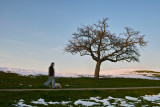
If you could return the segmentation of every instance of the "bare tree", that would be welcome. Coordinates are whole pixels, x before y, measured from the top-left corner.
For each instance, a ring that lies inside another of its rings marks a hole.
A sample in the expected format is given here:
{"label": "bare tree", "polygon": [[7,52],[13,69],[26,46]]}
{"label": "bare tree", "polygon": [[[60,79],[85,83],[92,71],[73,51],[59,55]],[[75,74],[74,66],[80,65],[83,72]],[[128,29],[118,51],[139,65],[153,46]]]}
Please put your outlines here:
{"label": "bare tree", "polygon": [[99,75],[101,63],[107,60],[113,62],[124,61],[124,60],[128,62],[135,61],[139,62],[139,58],[138,57],[140,56],[139,51],[139,49],[147,45],[147,43],[148,42],[144,41],[144,35],[140,35],[140,33],[139,31],[135,31],[132,29],[128,27],[125,27],[125,33],[121,33],[121,34],[117,36],[116,34],[112,33],[108,30],[108,23],[107,25],[108,18],[104,18],[102,21],[98,21],[98,23],[96,24],[86,26],[82,25],[82,26],[77,28],[77,32],[76,32],[72,34],[73,36],[65,48],[65,52],[69,52],[73,54],[81,53],[80,54],[81,56],[88,55],[90,55],[94,61],[95,60],[97,62],[94,76],[95,78],[99,78]]}

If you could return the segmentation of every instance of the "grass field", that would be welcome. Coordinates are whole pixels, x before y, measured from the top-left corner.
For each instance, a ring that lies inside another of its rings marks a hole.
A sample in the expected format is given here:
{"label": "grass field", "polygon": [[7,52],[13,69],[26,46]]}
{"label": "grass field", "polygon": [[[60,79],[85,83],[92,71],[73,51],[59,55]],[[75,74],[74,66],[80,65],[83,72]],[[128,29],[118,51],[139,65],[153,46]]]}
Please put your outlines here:
{"label": "grass field", "polygon": [[[151,80],[143,79],[119,78],[101,78],[97,80],[97,79],[87,77],[73,78],[68,78],[58,77],[60,78],[56,78],[56,82],[61,84],[62,86],[62,88],[98,88],[115,87],[137,87],[154,86],[160,86],[160,80]],[[43,87],[44,82],[46,82],[48,78],[48,77],[43,75],[35,76],[21,76],[17,74],[13,73],[10,73],[0,72],[0,89],[11,89],[11,88],[15,89],[19,89],[26,88],[24,89],[39,88],[50,88],[51,86],[51,85],[48,87]]]}
{"label": "grass field", "polygon": [[[154,97],[153,95],[156,95],[160,93],[160,89],[138,89],[136,90],[106,90],[76,91],[41,91],[19,92],[0,92],[0,107],[2,107],[17,106],[12,104],[22,103],[21,102],[22,98],[24,101],[22,102],[30,106],[27,107],[35,106],[39,107],[48,106],[53,106],[57,107],[65,106],[82,106],[82,104],[78,104],[76,105],[76,101],[83,100],[83,102],[86,101],[85,103],[93,102],[98,103],[92,100],[88,100],[92,97],[98,97],[100,98],[97,106],[108,106],[102,101],[109,101],[110,104],[116,106],[126,106],[126,107],[130,105],[138,107],[142,106],[147,107],[147,105],[152,106],[160,106],[160,101],[148,101],[146,100],[141,96],[150,95]],[[56,78],[56,82],[62,84],[62,88],[95,88],[116,87],[135,87],[160,86],[160,80],[152,80],[140,79],[118,78],[104,78],[96,79],[84,77],[80,77],[82,78]],[[39,88],[45,88],[41,86],[43,85],[43,84],[47,79],[49,77],[41,75],[37,76],[21,76],[17,74],[13,73],[10,73],[0,72],[0,88],[3,89],[21,89],[26,88],[24,89]],[[139,101],[140,99],[140,102],[127,100],[125,96],[136,97]],[[44,99],[44,101],[49,103],[36,104],[32,101],[36,101],[41,98]],[[60,103],[54,104],[50,104],[49,101],[56,102],[62,102]],[[65,104],[64,106],[63,101],[70,101],[70,104]],[[106,100],[104,100],[110,96],[114,98],[115,99]],[[48,87],[46,88],[52,88],[50,87],[52,86]]]}
{"label": "grass field", "polygon": [[[133,104],[137,107],[138,105],[139,107],[143,105],[158,106],[160,105],[158,104],[153,103],[150,101],[146,101],[142,99],[141,98],[140,96],[157,94],[160,93],[160,89],[143,89],[139,90],[115,90],[99,91],[95,90],[89,91],[55,91],[47,92],[42,91],[20,92],[6,92],[0,93],[0,103],[1,107],[4,107],[13,106],[13,104],[15,104],[21,99],[23,99],[25,102],[25,104],[32,105],[32,106],[36,106],[41,107],[46,105],[40,104],[35,104],[31,103],[32,100],[36,101],[41,98],[45,99],[46,102],[52,101],[57,102],[67,101],[71,101],[73,102],[68,105],[76,106],[74,104],[74,102],[80,99],[88,99],[91,97],[101,97],[101,99],[107,98],[109,96],[116,98],[126,99],[125,98],[125,96],[129,96],[134,97],[141,99],[141,102]],[[61,106],[63,105],[59,104],[54,105],[50,104],[48,106]],[[114,106],[120,106],[121,102]],[[102,104],[98,106],[103,106],[103,104]],[[115,101],[111,101],[109,102],[113,102]]]}

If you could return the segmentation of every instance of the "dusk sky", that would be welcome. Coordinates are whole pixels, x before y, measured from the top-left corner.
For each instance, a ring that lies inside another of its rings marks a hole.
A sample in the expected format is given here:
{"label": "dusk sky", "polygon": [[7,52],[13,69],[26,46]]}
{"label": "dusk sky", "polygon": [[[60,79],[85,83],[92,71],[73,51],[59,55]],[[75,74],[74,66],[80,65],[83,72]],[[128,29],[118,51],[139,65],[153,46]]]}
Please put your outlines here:
{"label": "dusk sky", "polygon": [[95,23],[99,20],[108,17],[109,30],[113,33],[119,34],[125,31],[124,27],[128,26],[136,30],[141,31],[141,34],[145,34],[145,40],[148,41],[148,46],[141,51],[140,63],[134,62],[129,63],[124,61],[125,62],[112,63],[107,61],[102,63],[101,70],[126,69],[131,69],[135,68],[155,70],[160,71],[160,0],[0,0],[0,67],[8,67],[28,69],[38,70],[42,70],[47,71],[49,66],[51,62],[55,62],[55,67],[57,72],[71,72],[75,73],[79,72],[84,73],[89,73],[94,72],[96,62],[92,60],[90,56],[71,55],[70,53],[64,53],[63,49],[65,47],[72,35],[81,24],[88,25]]}

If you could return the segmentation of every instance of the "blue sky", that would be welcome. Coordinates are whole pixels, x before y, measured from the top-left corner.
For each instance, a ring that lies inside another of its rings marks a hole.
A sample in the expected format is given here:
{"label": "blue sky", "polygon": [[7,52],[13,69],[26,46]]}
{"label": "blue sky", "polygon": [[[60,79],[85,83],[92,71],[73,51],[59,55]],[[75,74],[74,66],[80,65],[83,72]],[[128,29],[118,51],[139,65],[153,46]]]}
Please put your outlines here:
{"label": "blue sky", "polygon": [[121,62],[117,63],[105,62],[102,65],[101,70],[122,69],[138,68],[158,70],[160,69],[160,56],[159,58],[160,50],[160,5],[160,0],[0,0],[0,62],[0,66],[5,67],[9,67],[29,69],[40,70],[47,70],[49,65],[52,61],[56,63],[56,70],[59,72],[94,72],[95,63],[90,56],[86,56],[82,57],[78,55],[72,55],[68,53],[64,53],[63,50],[68,41],[72,35],[81,24],[86,25],[96,23],[100,19],[107,17],[110,18],[108,22],[110,26],[111,31],[117,34],[124,32],[124,27],[127,26],[140,31],[146,35],[145,40],[149,41],[148,46],[141,52],[140,63],[133,63]]}

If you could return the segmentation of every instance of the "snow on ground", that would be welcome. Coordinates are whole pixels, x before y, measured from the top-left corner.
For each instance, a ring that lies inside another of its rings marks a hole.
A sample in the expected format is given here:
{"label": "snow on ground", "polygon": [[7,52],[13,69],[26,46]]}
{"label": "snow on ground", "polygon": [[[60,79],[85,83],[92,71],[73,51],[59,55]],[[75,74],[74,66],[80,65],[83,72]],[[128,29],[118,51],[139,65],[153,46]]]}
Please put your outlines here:
{"label": "snow on ground", "polygon": [[[1,67],[0,66],[0,71],[9,72],[7,71],[14,73],[16,73],[22,75],[40,75],[38,74],[44,75],[48,75],[48,72],[46,71],[42,71],[38,70],[40,71],[36,70],[30,70],[15,68]],[[56,72],[56,76],[61,77],[79,77],[80,74],[72,73],[64,72],[62,73]]]}
{"label": "snow on ground", "polygon": [[35,106],[24,104],[24,100],[22,99],[20,100],[19,101],[17,104],[13,104],[14,106],[19,107],[37,107]]}
{"label": "snow on ground", "polygon": [[48,105],[48,103],[44,101],[45,100],[41,98],[39,99],[37,100],[39,101],[33,101],[30,103],[37,104]]}
{"label": "snow on ground", "polygon": [[31,86],[33,85],[29,84],[30,87],[33,87]]}
{"label": "snow on ground", "polygon": [[35,75],[40,74],[47,75],[47,72],[42,71],[30,70],[23,69],[17,68],[1,67],[0,66],[0,71],[4,71],[5,72],[9,71],[15,73],[17,73],[21,75]]}
{"label": "snow on ground", "polygon": [[[92,106],[100,106],[115,107],[119,106],[128,107],[136,107],[136,104],[142,105],[145,107],[148,105],[144,105],[143,101],[148,102],[146,103],[145,104],[149,103],[147,104],[153,104],[159,106],[160,104],[160,93],[156,95],[149,95],[141,96],[137,98],[129,96],[125,96],[125,98],[116,98],[109,96],[107,98],[103,99],[100,97],[91,97],[88,99],[79,99],[75,101],[68,101],[56,102],[58,101],[54,102],[53,101],[47,102],[45,102],[45,100],[41,98],[40,98],[36,101],[31,101],[31,104],[36,104],[37,106],[40,105],[46,106],[51,105],[56,105],[56,104],[72,106],[77,105],[75,106],[80,106],[80,105],[89,107]],[[31,105],[24,104],[25,101],[22,99],[18,101],[17,104],[13,104],[14,106],[23,107],[34,107]]]}
{"label": "snow on ground", "polygon": [[125,99],[132,101],[138,101],[138,98],[131,97],[129,96],[125,96]]}
{"label": "snow on ground", "polygon": [[[116,69],[114,70],[101,71],[100,74],[101,78],[105,77],[109,77],[116,78],[114,77],[125,78],[134,78],[149,79],[159,80],[159,78],[153,77],[152,77],[151,73],[138,73],[134,71],[141,70],[143,69]],[[16,68],[0,67],[0,71],[2,71],[6,72],[10,71],[14,73],[17,73],[21,75],[39,75],[37,74],[47,75],[48,73],[47,71],[43,71],[29,70]],[[78,73],[62,72],[57,72],[54,74],[58,77],[82,77],[80,76],[87,77],[93,77],[93,73],[89,73],[83,74]]]}
{"label": "snow on ground", "polygon": [[49,101],[51,102],[45,102],[45,100],[41,98],[36,101],[32,101],[31,103],[36,104],[40,104],[44,105],[53,104],[53,105],[58,104],[66,105],[72,102],[70,101],[65,101],[59,102],[55,102]]}
{"label": "snow on ground", "polygon": [[[134,71],[141,71],[142,70],[143,72],[143,69],[116,69],[114,70],[102,71],[101,70],[100,75],[105,77],[106,76],[113,77],[128,78],[135,78],[148,79],[152,79],[159,80],[159,78],[151,77],[153,75],[150,73],[138,73]],[[147,76],[144,76],[145,75]]]}
{"label": "snow on ground", "polygon": [[75,101],[74,104],[76,105],[80,105],[80,104],[84,106],[90,106],[99,105],[101,104],[89,101],[84,101],[80,99],[80,100]]}
{"label": "snow on ground", "polygon": [[143,99],[149,101],[160,101],[160,93],[157,95],[147,95],[143,96]]}

